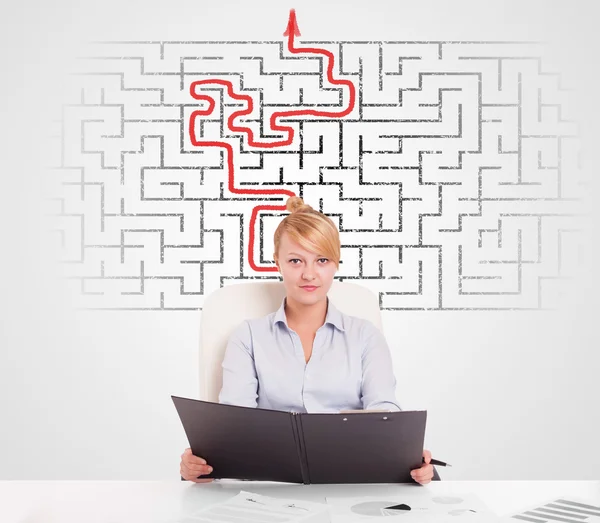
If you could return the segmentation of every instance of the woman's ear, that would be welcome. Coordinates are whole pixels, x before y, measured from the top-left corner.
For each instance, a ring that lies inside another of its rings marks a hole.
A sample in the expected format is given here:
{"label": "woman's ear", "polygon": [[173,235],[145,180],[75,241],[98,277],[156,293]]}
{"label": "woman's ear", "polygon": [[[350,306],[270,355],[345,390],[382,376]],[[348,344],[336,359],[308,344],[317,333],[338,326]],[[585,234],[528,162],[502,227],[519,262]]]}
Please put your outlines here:
{"label": "woman's ear", "polygon": [[280,281],[283,281],[283,277],[281,273],[281,269],[278,262],[277,257],[274,257],[274,259],[278,272],[279,272],[278,277]]}

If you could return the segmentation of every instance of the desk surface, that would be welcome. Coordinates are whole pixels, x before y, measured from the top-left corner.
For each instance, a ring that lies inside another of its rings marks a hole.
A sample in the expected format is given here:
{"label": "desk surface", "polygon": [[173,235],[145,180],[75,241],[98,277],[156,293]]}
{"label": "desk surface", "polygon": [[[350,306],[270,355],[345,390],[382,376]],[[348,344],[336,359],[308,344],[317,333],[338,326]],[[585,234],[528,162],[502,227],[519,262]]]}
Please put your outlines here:
{"label": "desk surface", "polygon": [[[600,500],[600,481],[449,481],[433,482],[425,486],[414,484],[340,485],[302,485],[278,483],[223,480],[207,484],[195,484],[175,480],[171,482],[141,481],[0,481],[0,522],[8,523],[166,523],[194,512],[208,504],[225,500],[234,496],[241,490],[277,497],[301,499],[325,503],[325,496],[352,496],[397,495],[407,489],[427,489],[436,494],[454,494],[471,492],[479,496],[493,512],[502,517],[555,496],[567,495]],[[310,523],[326,523],[330,520],[326,514],[312,519]]]}

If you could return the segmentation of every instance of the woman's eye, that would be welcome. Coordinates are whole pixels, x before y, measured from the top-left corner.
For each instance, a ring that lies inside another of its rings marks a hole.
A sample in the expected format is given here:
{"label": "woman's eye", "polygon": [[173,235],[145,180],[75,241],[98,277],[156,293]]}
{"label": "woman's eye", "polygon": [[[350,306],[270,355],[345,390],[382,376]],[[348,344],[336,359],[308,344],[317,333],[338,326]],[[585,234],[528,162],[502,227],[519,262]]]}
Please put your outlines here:
{"label": "woman's eye", "polygon": [[[292,262],[298,261],[302,261],[298,259],[290,259],[289,262],[293,264],[296,264],[294,263]],[[324,262],[330,261],[326,258],[320,258],[319,261],[324,260],[326,261]]]}

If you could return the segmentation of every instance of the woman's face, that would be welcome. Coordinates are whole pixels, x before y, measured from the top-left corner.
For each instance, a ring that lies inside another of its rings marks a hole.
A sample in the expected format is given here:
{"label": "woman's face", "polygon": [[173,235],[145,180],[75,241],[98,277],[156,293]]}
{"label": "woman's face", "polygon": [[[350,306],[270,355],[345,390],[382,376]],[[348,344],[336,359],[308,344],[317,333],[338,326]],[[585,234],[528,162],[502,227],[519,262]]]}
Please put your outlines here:
{"label": "woman's face", "polygon": [[[307,251],[294,241],[284,232],[281,237],[278,257],[276,264],[282,275],[287,297],[304,304],[309,305],[325,299],[333,281],[334,276],[337,271],[336,263],[321,254]],[[317,288],[311,291],[301,287],[311,285]]]}

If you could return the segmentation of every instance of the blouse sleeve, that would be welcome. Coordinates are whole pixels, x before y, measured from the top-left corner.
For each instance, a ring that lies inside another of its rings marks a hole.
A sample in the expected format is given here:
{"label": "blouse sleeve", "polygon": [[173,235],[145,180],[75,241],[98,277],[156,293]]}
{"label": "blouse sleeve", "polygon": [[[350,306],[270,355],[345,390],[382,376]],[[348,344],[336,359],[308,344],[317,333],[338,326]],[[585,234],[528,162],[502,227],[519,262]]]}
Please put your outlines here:
{"label": "blouse sleeve", "polygon": [[258,380],[255,368],[250,327],[246,320],[236,328],[229,338],[222,364],[223,374],[223,382],[219,397],[219,403],[250,407],[257,407],[258,389]]}
{"label": "blouse sleeve", "polygon": [[393,364],[389,347],[383,333],[371,322],[365,321],[363,332],[362,375],[362,399],[363,409],[379,409],[397,411],[402,410],[395,397],[396,380],[393,371]]}

